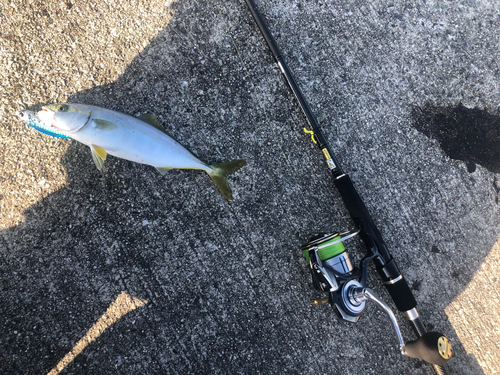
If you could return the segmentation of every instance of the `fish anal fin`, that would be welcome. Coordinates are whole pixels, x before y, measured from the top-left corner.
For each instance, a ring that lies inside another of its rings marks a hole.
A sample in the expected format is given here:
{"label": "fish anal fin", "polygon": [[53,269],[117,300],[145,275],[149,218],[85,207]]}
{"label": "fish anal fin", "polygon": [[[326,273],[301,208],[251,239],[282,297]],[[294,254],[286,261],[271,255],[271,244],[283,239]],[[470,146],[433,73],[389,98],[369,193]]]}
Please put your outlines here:
{"label": "fish anal fin", "polygon": [[93,160],[97,168],[101,171],[104,163],[104,160],[106,160],[107,154],[105,150],[98,146],[92,145],[90,146]]}
{"label": "fish anal fin", "polygon": [[156,169],[162,174],[164,174],[169,170],[174,168],[168,167],[156,167]]}

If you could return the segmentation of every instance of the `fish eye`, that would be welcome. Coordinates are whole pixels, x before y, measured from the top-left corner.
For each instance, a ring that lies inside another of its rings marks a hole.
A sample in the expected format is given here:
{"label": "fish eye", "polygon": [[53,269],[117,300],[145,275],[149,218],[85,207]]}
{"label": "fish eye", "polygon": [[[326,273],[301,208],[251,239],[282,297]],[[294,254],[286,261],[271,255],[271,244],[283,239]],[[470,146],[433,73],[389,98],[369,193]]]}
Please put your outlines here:
{"label": "fish eye", "polygon": [[67,111],[69,107],[67,105],[63,104],[60,105],[56,107],[58,108],[56,108],[59,112],[63,112]]}

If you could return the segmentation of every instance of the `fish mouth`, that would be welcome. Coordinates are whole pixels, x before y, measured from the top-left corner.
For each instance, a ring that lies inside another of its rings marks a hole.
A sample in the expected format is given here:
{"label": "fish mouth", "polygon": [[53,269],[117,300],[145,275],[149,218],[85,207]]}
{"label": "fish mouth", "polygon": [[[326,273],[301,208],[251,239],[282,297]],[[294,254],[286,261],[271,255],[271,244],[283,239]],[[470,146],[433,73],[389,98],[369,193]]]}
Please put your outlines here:
{"label": "fish mouth", "polygon": [[15,114],[17,117],[23,121],[27,122],[30,121],[36,121],[37,118],[35,113],[33,111],[27,110],[22,110],[15,112]]}

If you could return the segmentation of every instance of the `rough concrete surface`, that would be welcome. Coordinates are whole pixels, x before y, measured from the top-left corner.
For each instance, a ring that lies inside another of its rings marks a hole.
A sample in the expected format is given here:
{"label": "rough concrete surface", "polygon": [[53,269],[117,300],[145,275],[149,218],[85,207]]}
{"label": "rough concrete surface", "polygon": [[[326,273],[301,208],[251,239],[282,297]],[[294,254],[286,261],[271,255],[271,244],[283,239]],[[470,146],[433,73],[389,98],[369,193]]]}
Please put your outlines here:
{"label": "rough concrete surface", "polygon": [[[342,231],[354,228],[319,152],[302,130],[306,122],[243,1],[206,2],[193,0],[111,2],[1,0],[0,17],[0,163],[0,374],[42,374],[61,370],[66,374],[433,374],[431,366],[401,355],[387,317],[372,303],[356,325],[338,320],[330,307],[315,307],[311,302],[316,296],[299,246],[318,230]],[[448,367],[451,374],[494,374],[500,372],[500,328],[498,312],[500,253],[500,222],[498,200],[500,185],[497,174],[470,160],[450,157],[413,116],[430,108],[467,108],[498,116],[500,99],[500,8],[495,1],[331,1],[261,0],[256,1],[344,169],[348,171],[414,292],[421,317],[429,329],[442,331],[451,339],[455,354]],[[208,163],[244,158],[249,164],[229,178],[235,201],[226,201],[203,171],[173,170],[162,176],[153,168],[109,157],[101,174],[94,166],[88,148],[76,142],[56,139],[38,133],[14,117],[15,111],[48,103],[73,101],[103,106],[130,114],[154,113],[169,133]],[[394,307],[374,270],[370,268],[369,286]],[[359,260],[364,252],[357,239],[346,244],[352,258]],[[415,337],[401,314],[397,314],[406,340]],[[448,120],[446,131],[455,131]]]}

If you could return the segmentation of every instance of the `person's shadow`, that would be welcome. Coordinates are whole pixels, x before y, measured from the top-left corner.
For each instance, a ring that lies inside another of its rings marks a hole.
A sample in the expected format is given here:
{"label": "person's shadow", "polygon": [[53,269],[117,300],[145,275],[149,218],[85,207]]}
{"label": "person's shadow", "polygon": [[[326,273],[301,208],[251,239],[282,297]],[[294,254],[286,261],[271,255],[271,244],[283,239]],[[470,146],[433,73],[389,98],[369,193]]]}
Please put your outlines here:
{"label": "person's shadow", "polygon": [[[334,319],[332,311],[318,312],[304,305],[302,296],[312,296],[307,271],[300,251],[289,252],[318,225],[329,225],[329,216],[319,217],[321,212],[345,217],[343,208],[332,208],[329,199],[340,199],[331,190],[320,159],[289,133],[300,129],[283,129],[278,142],[269,129],[266,115],[247,74],[278,77],[278,72],[243,2],[219,5],[180,1],[170,6],[175,16],[157,38],[138,55],[116,82],[76,93],[67,101],[92,104],[131,114],[152,112],[175,138],[209,163],[244,158],[250,164],[228,179],[236,199],[232,204],[225,201],[205,173],[175,169],[163,177],[153,168],[110,157],[101,173],[95,168],[88,148],[72,140],[61,162],[67,172],[67,185],[24,211],[24,223],[2,231],[1,294],[0,373],[44,373],[53,368],[89,330],[122,291],[148,301],[148,305],[128,314],[104,332],[70,363],[69,373],[270,373],[285,368],[292,372],[307,373],[321,369],[334,371],[344,359],[322,360],[320,366],[297,354],[302,350],[327,358],[333,352],[341,352],[345,345],[388,352],[386,346],[395,346],[394,337],[381,324],[375,329],[335,322],[334,333],[345,340],[328,341],[329,347],[305,339],[311,328],[321,338],[326,322]],[[272,86],[267,88],[274,99],[264,105],[273,122],[301,119],[298,110],[281,78],[273,78]],[[351,359],[361,374],[377,368],[393,373],[397,368],[424,374],[426,370],[396,355],[387,354],[396,367],[378,364],[379,359]],[[450,303],[472,278],[476,269],[468,268],[455,279],[457,287],[448,297]],[[491,232],[483,247],[474,250],[486,257],[498,234]],[[449,324],[442,329],[454,339],[456,355],[466,354]],[[304,165],[319,176],[306,179],[310,172],[289,174],[290,163],[293,168]],[[327,200],[319,199],[306,192],[312,186],[326,193]],[[292,160],[285,162],[273,147],[286,149]],[[473,357],[466,363],[477,374],[483,372]],[[352,331],[364,337],[364,343],[359,343]],[[245,67],[237,55],[244,50]],[[402,327],[407,338],[412,337],[408,328]]]}

